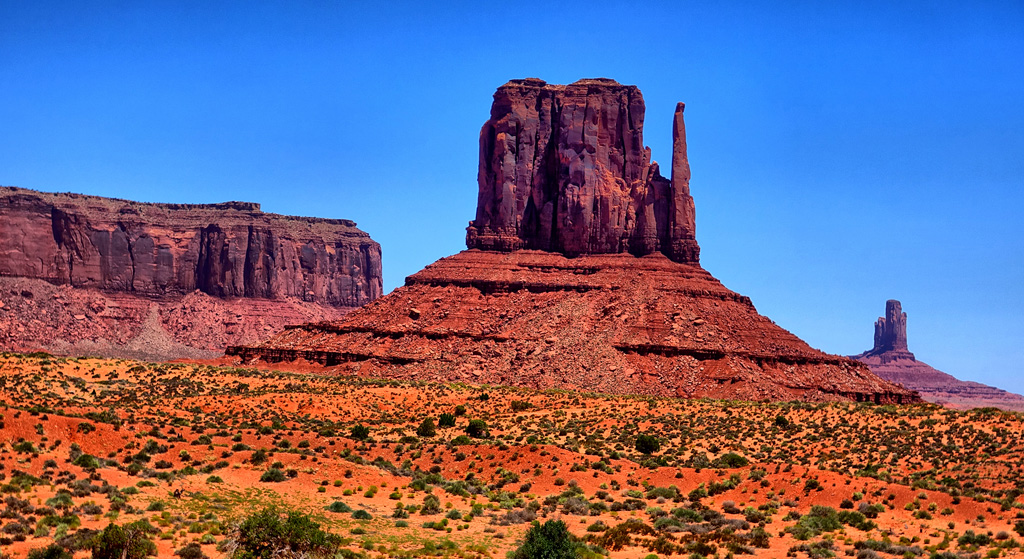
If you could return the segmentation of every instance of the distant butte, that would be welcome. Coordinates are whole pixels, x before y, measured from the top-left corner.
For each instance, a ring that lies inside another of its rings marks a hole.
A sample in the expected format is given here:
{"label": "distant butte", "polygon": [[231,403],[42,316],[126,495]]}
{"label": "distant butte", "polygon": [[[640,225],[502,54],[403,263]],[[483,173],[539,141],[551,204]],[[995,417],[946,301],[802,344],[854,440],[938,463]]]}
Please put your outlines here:
{"label": "distant butte", "polygon": [[303,360],[326,366],[333,373],[652,395],[757,400],[847,400],[882,403],[920,402],[917,394],[876,377],[865,366],[848,358],[822,353],[757,313],[749,298],[729,290],[700,266],[682,104],[675,110],[671,179],[664,178],[643,141],[645,105],[639,89],[607,79],[581,80],[570,85],[552,85],[538,79],[511,80],[496,91],[489,119],[481,130],[477,213],[467,230],[467,251],[442,259],[406,279],[406,285],[337,321],[295,326],[261,344],[228,348],[245,362]]}
{"label": "distant butte", "polygon": [[873,372],[880,377],[919,392],[924,400],[960,409],[983,407],[994,407],[1012,411],[1024,411],[1024,397],[1000,389],[975,382],[963,381],[915,359],[915,355],[908,350],[907,337],[907,314],[902,311],[900,300],[887,300],[885,317],[880,317],[875,324],[874,348],[852,358],[868,365]]}

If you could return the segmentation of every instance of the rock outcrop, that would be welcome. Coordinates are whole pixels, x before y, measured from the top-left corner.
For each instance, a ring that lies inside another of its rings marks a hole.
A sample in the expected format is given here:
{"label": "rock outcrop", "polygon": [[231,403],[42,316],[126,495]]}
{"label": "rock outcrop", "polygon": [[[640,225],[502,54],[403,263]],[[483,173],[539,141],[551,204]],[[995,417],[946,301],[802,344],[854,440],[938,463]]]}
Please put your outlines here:
{"label": "rock outcrop", "polygon": [[294,217],[260,212],[259,204],[240,202],[201,205],[144,203],[73,194],[54,194],[0,186],[0,215],[5,224],[0,230],[0,276],[35,278],[53,283],[150,296],[181,295],[197,290],[217,297],[294,298],[318,304],[354,308],[381,296],[382,289],[380,246],[351,221]]}
{"label": "rock outcrop", "polygon": [[980,383],[960,380],[917,360],[913,353],[909,351],[907,341],[907,315],[902,310],[900,301],[887,300],[885,316],[878,319],[875,324],[874,346],[871,350],[851,357],[868,365],[872,372],[882,378],[918,392],[924,400],[959,409],[983,407],[995,407],[1012,411],[1024,411],[1024,397]]}
{"label": "rock outcrop", "polygon": [[529,249],[557,252],[572,256],[627,252],[639,256],[660,252],[677,262],[699,262],[699,248],[695,239],[694,203],[689,190],[690,170],[686,153],[686,141],[682,102],[676,108],[673,132],[674,148],[671,180],[664,178],[643,141],[645,105],[639,89],[606,79],[581,80],[568,86],[548,84],[538,78],[510,81],[495,92],[490,119],[484,124],[480,136],[479,191],[476,217],[467,229],[467,247],[502,251]]}
{"label": "rock outcrop", "polygon": [[749,299],[727,289],[699,265],[681,103],[675,112],[672,180],[662,179],[642,142],[644,106],[639,89],[607,80],[584,80],[565,87],[530,79],[509,82],[497,91],[490,117],[482,132],[477,216],[467,231],[468,250],[441,260],[408,278],[404,286],[337,321],[295,326],[261,344],[228,348],[245,362],[299,360],[318,363],[336,373],[656,395],[761,400],[848,400],[884,403],[919,402],[917,394],[878,378],[862,365],[848,358],[824,354],[757,313]]}
{"label": "rock outcrop", "polygon": [[[350,221],[294,217],[263,213],[258,204],[239,202],[205,205],[144,203],[74,194],[56,194],[0,186],[0,348],[16,350],[34,349],[149,358],[208,356],[229,344],[254,342],[296,321],[334,319],[382,295],[380,246]],[[159,340],[143,348],[142,339]]]}
{"label": "rock outcrop", "polygon": [[875,323],[874,344],[873,349],[861,355],[868,356],[877,356],[884,362],[902,359],[914,360],[914,355],[908,350],[906,330],[907,322],[907,315],[902,310],[900,301],[895,300],[887,300],[885,317],[879,317]]}

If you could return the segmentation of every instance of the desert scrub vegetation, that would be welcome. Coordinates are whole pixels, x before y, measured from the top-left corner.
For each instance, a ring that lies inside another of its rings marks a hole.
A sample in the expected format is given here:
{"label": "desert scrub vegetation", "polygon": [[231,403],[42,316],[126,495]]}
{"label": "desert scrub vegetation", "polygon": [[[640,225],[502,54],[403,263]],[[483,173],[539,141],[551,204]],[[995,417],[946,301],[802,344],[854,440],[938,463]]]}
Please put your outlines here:
{"label": "desert scrub vegetation", "polygon": [[[193,542],[208,556],[234,536],[231,528],[264,505],[293,506],[329,532],[346,534],[339,549],[368,556],[463,552],[479,545],[494,557],[516,548],[534,522],[563,519],[570,534],[597,548],[637,555],[741,555],[768,545],[800,555],[889,554],[855,542],[886,542],[932,554],[1010,554],[1024,535],[1022,415],[993,411],[956,412],[933,406],[696,401],[325,376],[202,365],[48,358],[43,372],[40,358],[0,356],[0,412],[6,443],[0,443],[0,544],[43,549],[56,542],[86,541],[109,524],[126,525],[141,517],[159,530],[149,538],[194,555]],[[658,448],[636,444],[650,436]],[[816,545],[829,538],[833,548]]]}
{"label": "desert scrub vegetation", "polygon": [[252,514],[242,522],[224,548],[233,559],[269,559],[280,556],[284,553],[290,556],[317,558],[334,557],[340,548],[342,540],[339,536],[325,532],[307,515],[294,511],[282,511],[272,506]]}

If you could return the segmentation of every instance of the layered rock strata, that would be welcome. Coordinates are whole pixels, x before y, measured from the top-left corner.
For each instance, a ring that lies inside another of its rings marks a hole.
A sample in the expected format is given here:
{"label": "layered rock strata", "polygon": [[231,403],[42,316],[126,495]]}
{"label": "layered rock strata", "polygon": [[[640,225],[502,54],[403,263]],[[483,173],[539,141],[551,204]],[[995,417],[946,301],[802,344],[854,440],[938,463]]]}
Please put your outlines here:
{"label": "layered rock strata", "polygon": [[217,297],[294,298],[317,304],[355,308],[382,295],[380,246],[351,221],[285,216],[261,212],[259,204],[242,202],[215,204],[156,204],[72,194],[56,194],[0,186],[0,276],[34,278],[52,283],[153,296],[180,295],[197,290]]}
{"label": "layered rock strata", "polygon": [[882,403],[918,402],[917,394],[882,380],[856,361],[819,352],[758,313],[748,298],[727,289],[699,265],[681,103],[675,112],[672,180],[662,179],[642,142],[644,103],[638,89],[608,80],[584,80],[564,87],[529,79],[512,81],[498,89],[489,119],[482,132],[477,216],[467,231],[468,250],[439,261],[406,279],[406,285],[337,321],[295,326],[261,344],[228,348],[245,362],[305,360],[335,373],[670,396],[782,400],[847,400]]}
{"label": "layered rock strata", "polygon": [[639,258],[628,255],[597,255],[574,258],[543,251],[502,252],[469,250],[438,261],[407,279],[405,286],[346,316],[342,321],[292,327],[261,345],[230,348],[228,352],[246,360],[289,361],[300,359],[330,367],[333,372],[392,378],[411,378],[666,396],[729,398],[756,400],[846,400],[894,403],[913,402],[917,395],[880,379],[851,359],[821,353],[757,313],[749,299],[729,290],[698,265],[674,263],[661,254]]}
{"label": "layered rock strata", "polygon": [[686,153],[686,138],[682,103],[677,105],[673,129],[673,153],[671,179],[664,178],[643,141],[645,103],[638,88],[606,79],[581,80],[571,85],[553,85],[537,79],[510,80],[496,91],[490,117],[480,133],[479,191],[477,212],[467,231],[467,247],[494,250],[538,249],[570,255],[624,253],[643,255],[661,252],[676,262],[699,262],[699,248],[695,239],[695,206],[689,190],[690,169]]}
{"label": "layered rock strata", "polygon": [[258,204],[239,202],[203,205],[142,203],[73,194],[53,194],[0,186],[0,348],[157,359],[218,356],[226,345],[256,342],[295,322],[338,319],[349,311],[382,295],[380,246],[350,221],[293,217],[262,213]]}
{"label": "layered rock strata", "polygon": [[889,299],[886,303],[886,314],[875,322],[874,348],[852,358],[868,365],[872,372],[882,378],[918,392],[924,400],[958,409],[985,407],[994,407],[1012,411],[1024,411],[1024,396],[980,383],[960,380],[917,359],[908,349],[907,336],[907,315],[902,310],[900,301]]}

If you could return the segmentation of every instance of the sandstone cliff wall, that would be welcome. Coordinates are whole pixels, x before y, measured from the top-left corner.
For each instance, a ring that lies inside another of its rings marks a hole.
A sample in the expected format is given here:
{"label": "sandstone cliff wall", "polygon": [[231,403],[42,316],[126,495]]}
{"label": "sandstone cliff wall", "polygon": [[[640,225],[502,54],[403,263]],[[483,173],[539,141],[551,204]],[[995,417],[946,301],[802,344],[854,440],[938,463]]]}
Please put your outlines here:
{"label": "sandstone cliff wall", "polygon": [[284,216],[261,212],[259,204],[240,202],[201,205],[144,203],[75,194],[54,194],[0,186],[0,276],[35,278],[57,284],[153,297],[182,295],[197,290],[213,296],[275,299],[292,298],[323,305],[355,308],[382,295],[381,247],[351,221]]}
{"label": "sandstone cliff wall", "polygon": [[491,250],[536,249],[576,256],[587,254],[630,253],[639,256],[660,252],[677,262],[698,263],[700,250],[695,239],[694,205],[689,190],[690,171],[687,156],[682,102],[677,106],[673,130],[674,149],[671,180],[662,176],[643,140],[645,104],[639,88],[602,78],[581,80],[569,85],[552,85],[538,79],[511,80],[496,91],[489,119],[480,133],[479,189],[477,213],[467,230],[467,247]]}

